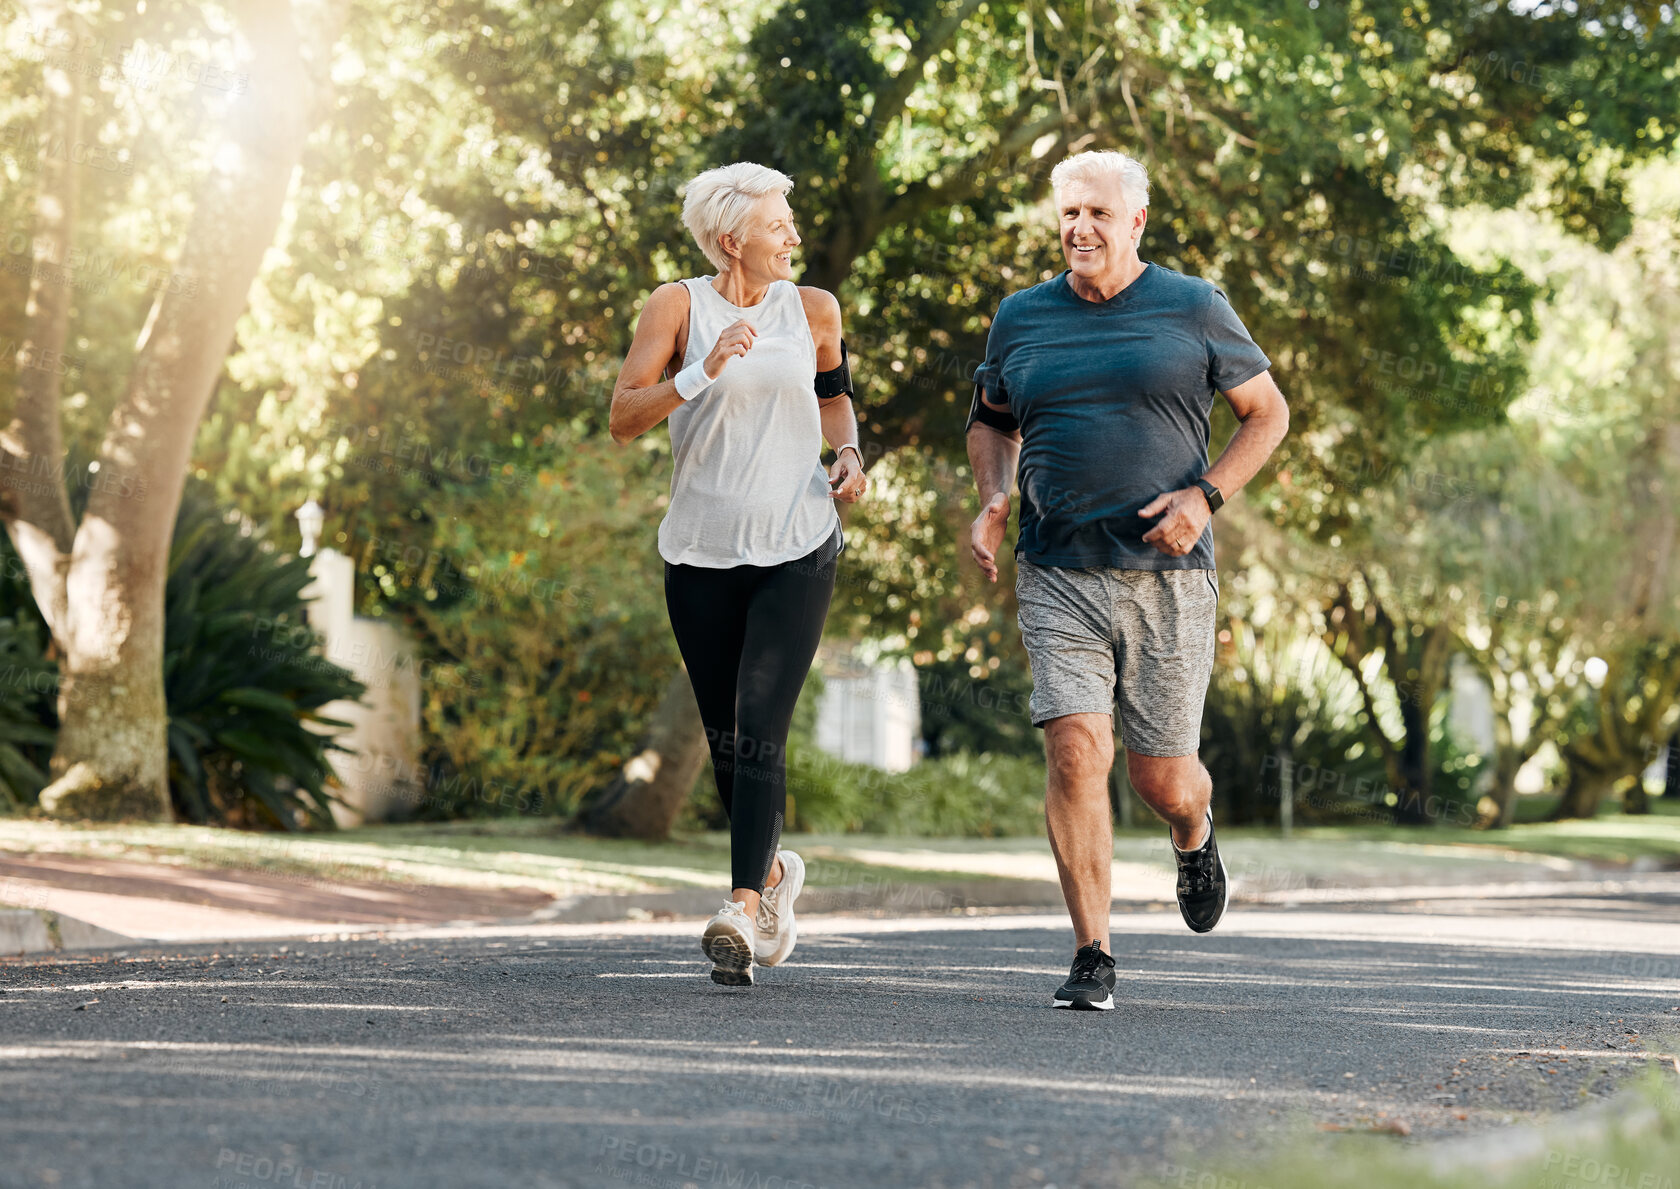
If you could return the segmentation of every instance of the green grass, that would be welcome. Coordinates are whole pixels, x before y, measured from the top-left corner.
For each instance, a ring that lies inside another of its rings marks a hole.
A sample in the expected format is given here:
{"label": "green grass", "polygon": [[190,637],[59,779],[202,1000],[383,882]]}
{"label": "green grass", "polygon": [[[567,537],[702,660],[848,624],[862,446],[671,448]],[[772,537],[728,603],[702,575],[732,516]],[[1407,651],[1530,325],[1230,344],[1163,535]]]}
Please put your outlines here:
{"label": "green grass", "polygon": [[1188,1152],[1165,1165],[1160,1176],[1141,1183],[1149,1189],[1340,1189],[1353,1185],[1365,1189],[1675,1189],[1680,1180],[1680,1083],[1673,1071],[1653,1070],[1624,1091],[1614,1115],[1617,1122],[1598,1137],[1582,1140],[1563,1117],[1540,1123],[1541,1149],[1528,1157],[1494,1165],[1475,1158],[1458,1168],[1438,1166],[1421,1146],[1383,1135],[1344,1135],[1302,1138],[1258,1160],[1235,1154]]}
{"label": "green grass", "polygon": [[[1591,819],[1525,824],[1498,831],[1483,831],[1451,827],[1414,829],[1392,826],[1315,827],[1298,833],[1303,838],[1420,844],[1535,854],[1619,865],[1649,858],[1668,866],[1680,867],[1680,811],[1666,809],[1662,812],[1635,816],[1619,814]],[[1241,836],[1243,831],[1231,831],[1233,837]]]}

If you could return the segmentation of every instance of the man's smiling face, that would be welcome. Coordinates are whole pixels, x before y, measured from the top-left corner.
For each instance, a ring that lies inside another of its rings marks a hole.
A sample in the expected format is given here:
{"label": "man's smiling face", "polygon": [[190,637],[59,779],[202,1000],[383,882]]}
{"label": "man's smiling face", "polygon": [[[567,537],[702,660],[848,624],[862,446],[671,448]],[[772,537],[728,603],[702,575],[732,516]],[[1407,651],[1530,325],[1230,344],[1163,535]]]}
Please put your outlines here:
{"label": "man's smiling face", "polygon": [[1144,225],[1146,209],[1131,211],[1127,206],[1120,184],[1116,180],[1100,179],[1070,183],[1057,196],[1061,240],[1070,270],[1079,277],[1090,280],[1121,275],[1136,257],[1136,243]]}

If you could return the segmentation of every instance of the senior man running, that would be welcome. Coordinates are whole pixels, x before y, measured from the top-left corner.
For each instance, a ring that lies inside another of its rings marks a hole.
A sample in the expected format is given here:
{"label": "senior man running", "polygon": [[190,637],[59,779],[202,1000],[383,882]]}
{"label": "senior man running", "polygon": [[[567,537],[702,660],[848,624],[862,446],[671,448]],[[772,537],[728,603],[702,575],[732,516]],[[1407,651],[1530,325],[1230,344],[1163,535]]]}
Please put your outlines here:
{"label": "senior man running", "polygon": [[[1210,776],[1198,759],[1200,724],[1215,649],[1217,582],[1210,518],[1258,472],[1288,430],[1288,409],[1261,352],[1218,287],[1138,258],[1149,195],[1144,167],[1119,151],[1077,153],[1054,168],[1052,181],[1067,269],[1053,279],[1004,298],[993,321],[965,433],[982,507],[970,533],[973,555],[992,582],[1010,511],[1010,484],[1017,476],[1023,500],[1016,548],[1019,624],[1033,673],[1030,718],[1046,733],[1048,831],[1077,942],[1069,979],[1053,994],[1053,1007],[1109,1011],[1115,979],[1110,937],[1112,830],[1108,791],[1116,684],[1129,778],[1143,800],[1168,824],[1178,864],[1177,895],[1183,919],[1197,933],[1213,929],[1227,904],[1227,878],[1213,834]],[[1242,424],[1212,468],[1207,463],[1214,392],[1222,392]]]}

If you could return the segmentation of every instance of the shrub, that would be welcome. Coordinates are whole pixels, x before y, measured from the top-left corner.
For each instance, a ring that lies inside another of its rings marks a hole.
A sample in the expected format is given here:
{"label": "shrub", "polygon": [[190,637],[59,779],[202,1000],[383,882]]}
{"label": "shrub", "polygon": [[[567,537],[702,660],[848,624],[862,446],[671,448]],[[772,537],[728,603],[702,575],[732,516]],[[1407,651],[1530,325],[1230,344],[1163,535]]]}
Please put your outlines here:
{"label": "shrub", "polygon": [[1045,767],[1041,759],[1019,756],[961,753],[926,760],[905,772],[893,773],[840,760],[809,746],[794,743],[789,750],[788,782],[790,803],[787,828],[823,832],[861,832],[899,835],[967,837],[1044,836],[1044,818]]}
{"label": "shrub", "polygon": [[[536,471],[529,480],[486,487],[443,482],[428,500],[431,524],[411,540],[354,545],[359,571],[378,580],[382,608],[408,622],[427,661],[459,667],[466,679],[422,687],[424,761],[434,789],[466,789],[466,794],[429,797],[426,813],[438,818],[535,811],[568,816],[585,794],[608,783],[631,755],[679,659],[666,616],[656,532],[668,480],[661,460],[644,452],[558,428],[544,447],[564,463]],[[493,796],[474,795],[479,788],[503,790]]]}

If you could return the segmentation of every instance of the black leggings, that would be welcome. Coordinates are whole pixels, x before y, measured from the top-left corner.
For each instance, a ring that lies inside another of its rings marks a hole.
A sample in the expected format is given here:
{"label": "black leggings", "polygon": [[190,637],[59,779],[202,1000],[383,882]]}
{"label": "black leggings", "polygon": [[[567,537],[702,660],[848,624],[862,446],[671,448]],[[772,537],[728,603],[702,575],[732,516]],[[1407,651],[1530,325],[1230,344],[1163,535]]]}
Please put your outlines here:
{"label": "black leggings", "polygon": [[829,539],[806,557],[768,567],[749,565],[720,569],[666,563],[664,585],[670,621],[700,710],[721,801],[731,823],[733,887],[761,892],[773,864],[786,808],[786,745],[794,709],[820,641],[834,585],[843,538],[838,525]]}

